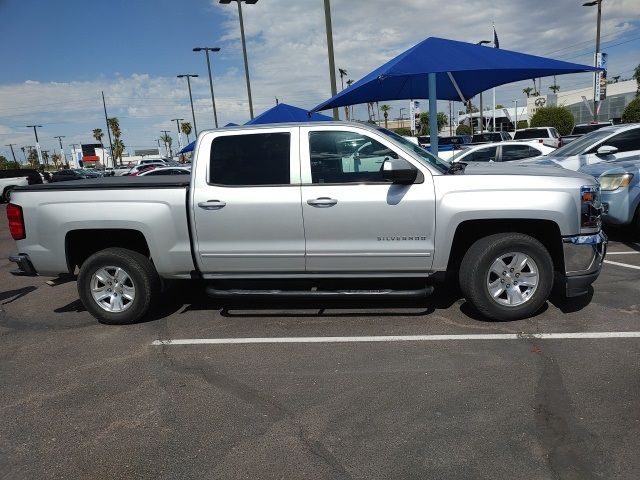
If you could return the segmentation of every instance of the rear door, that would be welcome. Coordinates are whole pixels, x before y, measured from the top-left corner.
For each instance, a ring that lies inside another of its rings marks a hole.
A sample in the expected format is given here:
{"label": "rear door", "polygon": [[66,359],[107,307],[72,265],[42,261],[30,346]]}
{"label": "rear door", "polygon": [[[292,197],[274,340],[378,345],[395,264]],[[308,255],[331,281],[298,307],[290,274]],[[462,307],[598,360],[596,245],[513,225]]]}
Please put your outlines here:
{"label": "rear door", "polygon": [[434,189],[431,172],[414,159],[406,158],[407,162],[420,171],[416,183],[409,185],[392,184],[384,180],[381,170],[385,158],[403,158],[403,153],[382,135],[355,127],[317,126],[301,128],[301,150],[302,207],[306,239],[306,272],[328,272],[357,274],[361,272],[426,272],[431,268],[434,245],[435,215]]}
{"label": "rear door", "polygon": [[203,136],[196,151],[197,160],[193,174],[191,212],[199,267],[206,277],[223,274],[300,273],[305,269],[305,246],[301,207],[298,143],[298,127],[290,128],[268,128],[209,133]]}

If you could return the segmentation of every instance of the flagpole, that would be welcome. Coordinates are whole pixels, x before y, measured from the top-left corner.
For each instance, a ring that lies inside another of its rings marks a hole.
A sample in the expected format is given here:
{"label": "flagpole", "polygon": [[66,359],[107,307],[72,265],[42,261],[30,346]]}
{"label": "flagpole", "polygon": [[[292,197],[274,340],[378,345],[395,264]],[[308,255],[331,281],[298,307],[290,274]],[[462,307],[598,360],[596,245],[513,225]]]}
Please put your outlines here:
{"label": "flagpole", "polygon": [[[493,111],[492,116],[493,130],[495,133],[496,129],[496,118],[495,114],[496,108],[496,89],[494,86],[492,89]],[[495,30],[495,26],[492,21],[493,36],[494,35],[493,39],[494,41],[494,48],[499,48],[498,43],[497,35]]]}

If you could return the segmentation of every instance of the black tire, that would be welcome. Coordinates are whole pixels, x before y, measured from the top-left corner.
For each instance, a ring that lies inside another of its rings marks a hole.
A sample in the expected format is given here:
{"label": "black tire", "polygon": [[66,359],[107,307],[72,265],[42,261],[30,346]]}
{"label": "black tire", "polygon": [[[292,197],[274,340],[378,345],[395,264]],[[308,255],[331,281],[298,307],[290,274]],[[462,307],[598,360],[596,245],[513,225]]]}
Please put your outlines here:
{"label": "black tire", "polygon": [[[538,241],[530,236],[518,233],[502,233],[488,236],[477,240],[464,255],[459,272],[459,279],[460,287],[465,297],[483,317],[498,321],[510,321],[529,317],[538,312],[550,295],[553,285],[553,262],[547,249]],[[537,286],[524,303],[517,305],[504,305],[500,303],[491,296],[487,284],[492,264],[502,255],[506,255],[511,252],[518,252],[527,255],[537,266],[538,279]]]}
{"label": "black tire", "polygon": [[[77,283],[80,299],[87,310],[101,323],[115,325],[121,325],[134,323],[143,318],[158,298],[161,282],[153,264],[148,258],[141,254],[124,248],[108,248],[91,255],[82,265],[79,272]],[[94,274],[104,267],[119,267],[125,271],[135,289],[135,295],[124,311],[117,312],[109,311],[99,305],[92,295],[91,285]]]}

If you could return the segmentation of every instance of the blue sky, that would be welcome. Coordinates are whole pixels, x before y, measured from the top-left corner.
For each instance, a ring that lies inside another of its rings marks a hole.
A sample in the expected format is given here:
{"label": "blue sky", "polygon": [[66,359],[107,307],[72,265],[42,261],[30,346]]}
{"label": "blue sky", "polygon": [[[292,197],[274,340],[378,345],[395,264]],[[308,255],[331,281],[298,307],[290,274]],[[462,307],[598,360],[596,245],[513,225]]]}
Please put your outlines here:
{"label": "blue sky", "polygon": [[[40,135],[43,148],[55,149],[54,135],[66,135],[65,143],[92,142],[91,131],[97,127],[105,129],[100,92],[104,90],[110,115],[119,117],[125,144],[132,149],[153,146],[162,129],[176,130],[172,118],[192,119],[185,81],[174,77],[179,73],[198,73],[201,77],[193,82],[198,129],[214,127],[204,55],[191,52],[193,46],[219,46],[223,50],[213,56],[214,84],[220,123],[243,123],[249,120],[236,5],[218,5],[217,0],[91,1],[0,0],[0,56],[4,65],[0,77],[0,153],[7,155],[6,143],[33,144],[33,133],[23,126],[34,123],[43,124]],[[474,42],[490,38],[491,23],[495,21],[501,47],[581,63],[590,63],[594,46],[595,8],[581,7],[582,0],[448,0],[332,0],[332,8],[336,67],[346,68],[350,78],[357,80],[381,64],[429,35]],[[256,4],[243,7],[256,115],[275,104],[275,98],[308,109],[330,96],[322,0],[261,0]],[[640,60],[640,0],[605,0],[602,31],[603,47],[610,55],[610,75],[629,77]],[[498,102],[507,105],[515,98],[525,99],[521,89],[529,84],[520,83],[498,88]],[[558,77],[562,91],[590,85],[590,75]],[[366,107],[356,107],[357,117],[366,118]],[[397,116],[402,105],[394,102],[391,117]],[[543,91],[552,81],[543,79]]]}

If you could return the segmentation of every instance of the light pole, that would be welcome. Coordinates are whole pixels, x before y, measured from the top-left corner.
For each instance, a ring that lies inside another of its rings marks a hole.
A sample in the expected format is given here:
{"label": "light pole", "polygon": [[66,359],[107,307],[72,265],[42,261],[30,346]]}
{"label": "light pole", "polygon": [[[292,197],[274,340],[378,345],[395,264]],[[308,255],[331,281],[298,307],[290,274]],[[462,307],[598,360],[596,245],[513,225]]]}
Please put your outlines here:
{"label": "light pole", "polygon": [[403,110],[407,110],[407,108],[405,107],[401,107],[399,110],[400,114],[399,118],[400,122],[400,128],[402,128],[404,127],[403,116]]}
{"label": "light pole", "polygon": [[37,130],[37,128],[42,128],[42,126],[40,125],[30,125],[26,127],[29,128],[33,128],[35,136],[36,142],[36,151],[37,149],[38,160],[41,165],[43,164],[43,160],[41,151],[38,139]]}
{"label": "light pole", "polygon": [[[61,156],[62,158],[62,162],[63,164],[66,163],[66,159],[63,148],[62,141],[61,139],[66,137],[64,136],[54,136],[54,138],[56,138],[59,140]],[[105,167],[106,165],[106,158],[105,160]]]}
{"label": "light pole", "polygon": [[[480,119],[480,133],[483,133],[484,129],[484,123],[483,102],[483,97],[482,92],[480,92],[479,97]],[[482,40],[476,43],[476,45],[481,45],[493,43],[491,41],[487,40]]]}
{"label": "light pole", "polygon": [[[333,44],[332,27],[330,5],[330,0],[324,0],[324,7],[326,30],[328,54],[331,86],[332,97],[337,94],[337,90],[335,69],[335,65]],[[338,107],[333,107],[333,116],[334,120],[339,120]]]}
{"label": "light pole", "polygon": [[513,101],[515,105],[515,117],[514,132],[517,131],[518,116],[518,112],[517,110],[518,106],[518,102],[517,99],[513,100]]}
{"label": "light pole", "polygon": [[211,96],[214,116],[215,128],[218,128],[218,123],[216,107],[213,88],[211,67],[209,55],[209,51],[216,52],[220,51],[220,47],[197,47],[192,49],[195,52],[199,52],[203,50],[205,51],[207,63],[209,79]]}
{"label": "light pole", "polygon": [[191,88],[190,83],[190,78],[192,77],[196,78],[200,75],[194,74],[181,74],[176,76],[178,77],[176,78],[185,78],[186,76],[187,81],[189,94],[192,113],[193,125],[196,138],[198,134],[196,122],[193,103]]}
{"label": "light pole", "polygon": [[239,21],[240,25],[244,62],[246,83],[248,96],[250,115],[250,119],[254,118],[252,99],[250,84],[249,71],[246,48],[246,44],[244,30],[242,11],[241,5],[243,1],[248,4],[255,4],[259,0],[219,0],[219,4],[229,4],[233,1],[236,1],[238,5]]}
{"label": "light pole", "polygon": [[175,121],[178,133],[178,142],[179,150],[182,150],[183,147],[180,126],[179,122],[185,120],[182,118],[177,118],[170,121]]}
{"label": "light pole", "polygon": [[[596,46],[594,64],[597,68],[598,64],[598,56],[600,52],[600,42],[601,20],[601,10],[602,0],[594,0],[589,2],[583,3],[583,6],[597,6],[597,18],[596,41]],[[597,98],[597,82],[599,82],[600,72],[596,71],[594,74],[594,99],[593,120],[596,124],[598,121],[598,106],[599,98]]]}
{"label": "light pole", "polygon": [[13,159],[13,160],[16,164],[17,162],[14,151],[13,146],[18,144],[11,144],[11,143],[9,144],[4,146],[8,146],[10,147]]}

